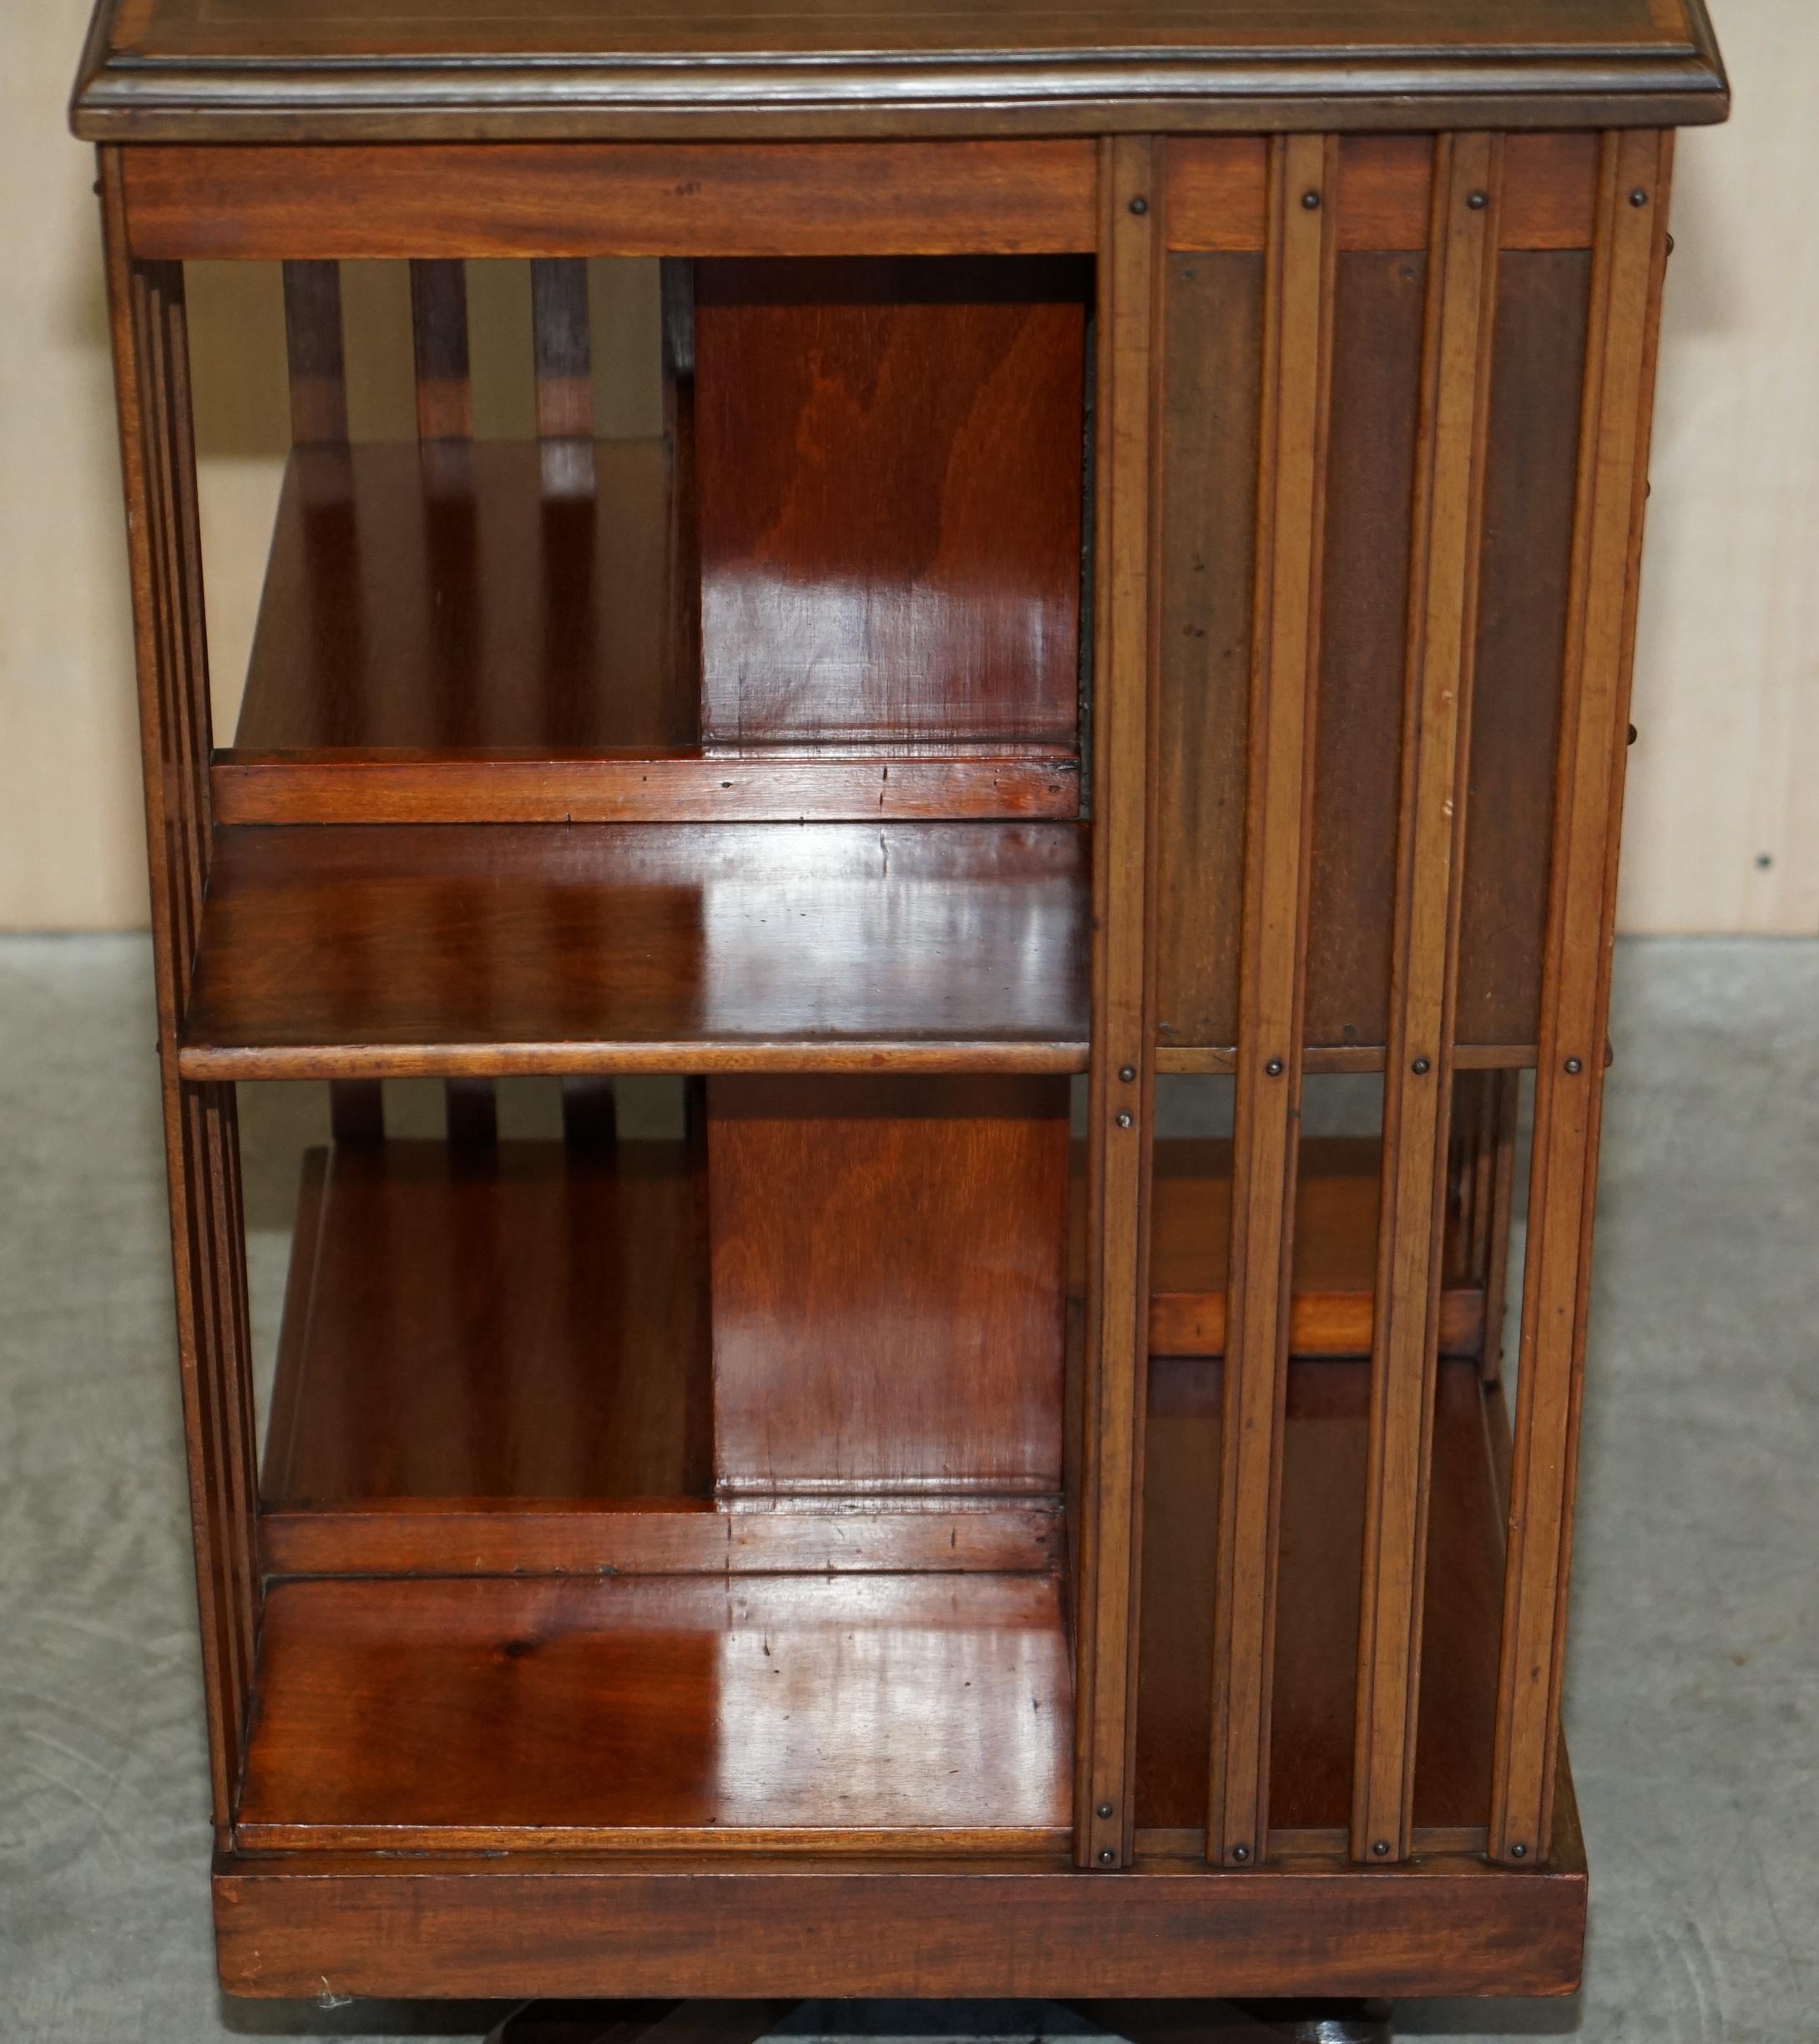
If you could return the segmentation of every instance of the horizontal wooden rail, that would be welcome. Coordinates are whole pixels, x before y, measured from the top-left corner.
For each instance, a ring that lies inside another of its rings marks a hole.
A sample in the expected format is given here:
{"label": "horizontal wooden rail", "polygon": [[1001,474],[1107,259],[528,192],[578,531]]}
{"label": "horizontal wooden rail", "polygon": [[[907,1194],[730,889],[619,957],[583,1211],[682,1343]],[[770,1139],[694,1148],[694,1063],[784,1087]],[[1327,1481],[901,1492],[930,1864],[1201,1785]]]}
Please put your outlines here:
{"label": "horizontal wooden rail", "polygon": [[131,253],[142,260],[248,259],[263,260],[1088,252],[1096,243],[1094,145],[1084,140],[686,144],[576,144],[554,150],[508,144],[434,144],[407,151],[376,146],[168,146],[128,152],[124,164]]}
{"label": "horizontal wooden rail", "polygon": [[880,819],[1071,819],[1079,814],[1079,767],[1074,761],[1013,757],[738,760],[697,754],[559,759],[258,756],[229,751],[217,755],[210,776],[215,817],[221,824],[872,821]]}

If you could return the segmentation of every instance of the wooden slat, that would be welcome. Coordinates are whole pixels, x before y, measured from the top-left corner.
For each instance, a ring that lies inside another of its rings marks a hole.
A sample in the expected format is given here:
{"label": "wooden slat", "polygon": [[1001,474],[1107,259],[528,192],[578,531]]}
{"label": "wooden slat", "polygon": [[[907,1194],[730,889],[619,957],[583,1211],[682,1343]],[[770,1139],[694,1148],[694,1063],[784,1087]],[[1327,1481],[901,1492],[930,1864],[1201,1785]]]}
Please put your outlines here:
{"label": "wooden slat", "polygon": [[187,1001],[209,852],[207,762],[211,741],[183,274],[174,266],[133,265],[121,157],[104,149],[99,165],[124,489],[148,838],[162,1099],[173,1247],[179,1378],[200,1623],[213,1812],[218,1839],[225,1842],[240,1765],[260,1606],[252,1543],[251,1423],[237,1172],[226,1095],[181,1085],[175,1064],[179,1019]]}
{"label": "wooden slat", "polygon": [[1411,1849],[1416,1731],[1445,1215],[1451,1169],[1449,1130],[1477,578],[1502,175],[1500,139],[1470,134],[1437,143],[1421,437],[1412,558],[1409,649],[1402,738],[1402,777],[1367,1486],[1351,1840],[1353,1858],[1374,1864],[1402,1859]]}
{"label": "wooden slat", "polygon": [[294,443],[346,443],[348,432],[340,268],[336,263],[286,261],[283,268],[283,281]]}
{"label": "wooden slat", "polygon": [[588,266],[580,259],[538,259],[532,263],[533,329],[537,431],[543,444],[543,467],[545,492],[554,496],[585,494],[592,488],[594,417]]}
{"label": "wooden slat", "polygon": [[417,437],[425,443],[472,438],[472,422],[464,264],[457,260],[413,261],[410,270],[417,389]]}
{"label": "wooden slat", "polygon": [[1083,1482],[1084,1521],[1080,1542],[1075,1850],[1080,1864],[1109,1869],[1128,1863],[1134,1829],[1132,1797],[1144,1389],[1147,1358],[1147,1204],[1154,1085],[1153,962],[1148,939],[1154,877],[1146,853],[1155,766],[1152,699],[1158,607],[1152,567],[1160,321],[1163,182],[1160,144],[1124,137],[1104,144],[1101,160],[1096,545],[1094,923]]}
{"label": "wooden slat", "polygon": [[1228,1351],[1215,1593],[1208,1857],[1225,1866],[1257,1865],[1266,1854],[1274,1595],[1303,1027],[1311,807],[1327,418],[1331,389],[1337,144],[1330,139],[1298,135],[1271,142],[1270,242],[1258,500],[1258,573],[1243,908]]}
{"label": "wooden slat", "polygon": [[1639,563],[1670,176],[1671,139],[1650,130],[1615,131],[1605,137],[1584,414],[1561,749],[1558,769],[1523,1295],[1499,1701],[1489,1829],[1491,1857],[1511,1864],[1540,1859],[1550,1836],[1589,1278],[1614,912],[1617,819],[1621,817]]}
{"label": "wooden slat", "polygon": [[723,756],[642,751],[618,757],[521,758],[508,756],[284,754],[218,753],[210,775],[215,817],[220,824],[512,822],[858,822],[922,818],[965,819],[1071,818],[1079,815],[1079,766],[1072,758],[969,755],[853,757]]}
{"label": "wooden slat", "polygon": [[143,259],[359,259],[1086,252],[1094,246],[1094,150],[1086,139],[739,144],[577,144],[555,150],[518,145],[170,147],[133,152],[125,170],[132,200],[133,252]]}

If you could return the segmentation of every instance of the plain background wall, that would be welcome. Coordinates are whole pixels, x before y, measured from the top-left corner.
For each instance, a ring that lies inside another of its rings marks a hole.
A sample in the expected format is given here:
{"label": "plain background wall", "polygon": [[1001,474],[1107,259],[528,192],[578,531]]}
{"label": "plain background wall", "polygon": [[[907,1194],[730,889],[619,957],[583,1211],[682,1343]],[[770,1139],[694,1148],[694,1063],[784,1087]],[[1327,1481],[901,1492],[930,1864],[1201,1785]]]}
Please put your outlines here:
{"label": "plain background wall", "polygon": [[[1637,688],[1623,908],[1630,931],[1819,933],[1819,12],[1811,0],[1712,0],[1737,97],[1732,126],[1685,133],[1680,150]],[[134,928],[145,919],[137,758],[110,378],[89,152],[68,138],[63,112],[89,0],[20,0],[9,12],[10,61],[0,92],[0,928]],[[189,285],[218,726],[230,731],[286,436],[280,292],[275,271],[200,266]],[[380,265],[353,274],[348,298],[356,435],[409,433],[407,306],[402,273]],[[528,428],[528,286],[506,266],[475,266],[475,374],[483,434]],[[602,352],[654,317],[650,266],[597,265],[594,281]],[[603,392],[599,426],[609,434],[648,430],[654,392],[634,386]]]}

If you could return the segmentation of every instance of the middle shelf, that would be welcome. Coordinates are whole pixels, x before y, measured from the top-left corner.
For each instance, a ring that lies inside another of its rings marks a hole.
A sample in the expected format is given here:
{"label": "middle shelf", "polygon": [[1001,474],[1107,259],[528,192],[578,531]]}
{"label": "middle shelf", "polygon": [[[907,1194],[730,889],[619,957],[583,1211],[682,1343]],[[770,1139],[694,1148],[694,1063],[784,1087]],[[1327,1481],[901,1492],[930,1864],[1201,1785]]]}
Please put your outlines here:
{"label": "middle shelf", "polygon": [[185,1078],[205,1080],[641,1070],[680,1072],[896,1069],[1065,1073],[1085,1070],[1088,1042],[1089,877],[1084,827],[1072,823],[926,822],[889,824],[260,826],[219,828],[179,1060]]}

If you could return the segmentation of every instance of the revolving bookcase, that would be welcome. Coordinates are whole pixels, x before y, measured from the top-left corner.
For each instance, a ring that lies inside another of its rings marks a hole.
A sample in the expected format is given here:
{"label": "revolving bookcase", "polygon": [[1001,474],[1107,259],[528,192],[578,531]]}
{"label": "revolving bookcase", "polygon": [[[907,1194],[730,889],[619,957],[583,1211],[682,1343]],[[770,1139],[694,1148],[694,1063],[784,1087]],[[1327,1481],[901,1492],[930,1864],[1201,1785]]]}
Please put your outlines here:
{"label": "revolving bookcase", "polygon": [[[208,1701],[220,1977],[240,1995],[1149,1997],[1561,1994],[1578,1978],[1586,1895],[1559,1710],[1615,878],[1672,128],[1723,117],[1725,81],[1698,0],[1498,0],[1463,24],[1420,0],[931,10],[465,7],[449,0],[104,0],[76,90],[75,126],[98,146],[129,514],[181,1368]],[[213,729],[184,266],[280,263],[294,432],[235,730]],[[306,1156],[270,1395],[255,1364],[235,1101],[246,1085],[327,1080],[332,1126]],[[361,438],[344,285],[357,265],[408,265],[416,438]],[[477,438],[469,266],[522,263],[534,428]],[[595,429],[614,348],[654,395],[641,437]],[[560,1082],[559,1126],[501,1130],[501,1086]],[[644,327],[589,318],[612,265],[645,280]],[[441,1081],[438,1133],[401,1135],[385,1088]],[[658,1083],[667,1123],[634,1127],[628,1090]]]}

